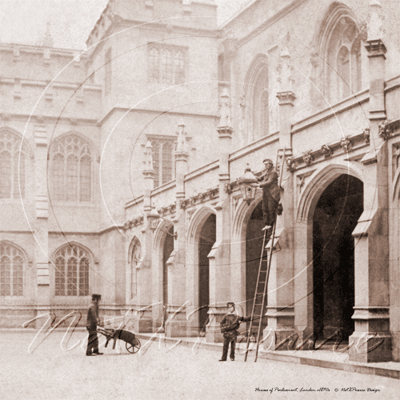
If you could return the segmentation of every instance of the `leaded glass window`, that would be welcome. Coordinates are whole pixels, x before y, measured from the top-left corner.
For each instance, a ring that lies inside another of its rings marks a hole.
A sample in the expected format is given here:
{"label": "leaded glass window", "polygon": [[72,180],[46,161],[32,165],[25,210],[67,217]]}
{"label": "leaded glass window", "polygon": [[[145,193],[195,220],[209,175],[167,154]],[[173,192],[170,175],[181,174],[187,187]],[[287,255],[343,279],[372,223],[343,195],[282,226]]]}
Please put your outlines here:
{"label": "leaded glass window", "polygon": [[51,156],[51,176],[52,198],[55,201],[80,202],[89,202],[92,200],[93,180],[93,164],[91,151],[89,145],[76,135],[71,134],[65,137],[56,142],[52,147]]}
{"label": "leaded glass window", "polygon": [[89,282],[90,258],[86,251],[76,245],[72,245],[68,244],[58,251],[55,256],[55,296],[89,296]]}
{"label": "leaded glass window", "polygon": [[150,83],[159,83],[167,85],[179,85],[185,83],[186,79],[186,67],[187,49],[181,47],[154,43],[150,43],[148,53],[148,74]]}
{"label": "leaded glass window", "polygon": [[23,282],[24,260],[22,252],[10,244],[6,243],[0,243],[0,296],[23,296]]}
{"label": "leaded glass window", "polygon": [[26,165],[26,150],[24,146],[21,149],[21,139],[13,133],[6,130],[1,132],[0,133],[0,199],[17,199],[25,197]]}

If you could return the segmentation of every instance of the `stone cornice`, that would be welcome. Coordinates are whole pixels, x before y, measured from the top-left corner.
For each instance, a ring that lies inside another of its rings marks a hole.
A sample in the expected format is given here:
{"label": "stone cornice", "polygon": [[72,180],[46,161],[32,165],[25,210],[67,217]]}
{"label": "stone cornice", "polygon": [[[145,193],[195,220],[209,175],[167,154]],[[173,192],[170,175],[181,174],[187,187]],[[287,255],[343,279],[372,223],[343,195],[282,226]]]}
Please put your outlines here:
{"label": "stone cornice", "polygon": [[179,206],[180,208],[185,209],[189,207],[197,205],[216,198],[219,192],[219,188],[212,188],[214,189],[209,189],[204,192],[194,195],[187,199],[181,200]]}
{"label": "stone cornice", "polygon": [[323,144],[320,149],[307,151],[303,155],[290,157],[286,161],[288,170],[292,172],[299,169],[310,166],[323,161],[328,158],[340,156],[369,145],[370,137],[369,127],[366,127],[361,133],[356,135],[343,137],[338,141],[328,144]]}

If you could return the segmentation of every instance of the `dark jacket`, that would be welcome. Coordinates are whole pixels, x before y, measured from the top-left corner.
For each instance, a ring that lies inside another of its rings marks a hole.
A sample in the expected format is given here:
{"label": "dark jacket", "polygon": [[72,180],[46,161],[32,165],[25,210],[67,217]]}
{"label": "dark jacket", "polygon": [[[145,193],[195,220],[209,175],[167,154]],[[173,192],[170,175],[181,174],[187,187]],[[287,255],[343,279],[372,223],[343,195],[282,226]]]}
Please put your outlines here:
{"label": "dark jacket", "polygon": [[221,328],[221,332],[225,338],[236,338],[239,334],[238,329],[240,325],[240,322],[245,321],[250,321],[251,317],[244,317],[234,314],[228,313],[222,319],[220,324]]}
{"label": "dark jacket", "polygon": [[268,173],[264,172],[259,179],[260,182],[261,180],[260,186],[263,190],[264,196],[267,195],[266,196],[270,195],[278,204],[280,200],[280,195],[279,178],[278,174],[274,168],[272,168]]}
{"label": "dark jacket", "polygon": [[99,321],[99,318],[98,305],[95,303],[93,301],[89,307],[87,315],[87,327],[94,328],[96,328]]}

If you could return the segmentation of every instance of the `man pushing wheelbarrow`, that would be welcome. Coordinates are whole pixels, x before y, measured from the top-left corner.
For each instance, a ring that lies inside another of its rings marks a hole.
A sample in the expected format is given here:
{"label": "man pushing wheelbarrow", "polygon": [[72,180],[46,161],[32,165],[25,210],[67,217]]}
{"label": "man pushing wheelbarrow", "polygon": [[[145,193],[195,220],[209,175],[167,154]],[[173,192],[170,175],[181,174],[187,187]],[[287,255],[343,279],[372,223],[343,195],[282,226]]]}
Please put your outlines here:
{"label": "man pushing wheelbarrow", "polygon": [[141,344],[139,340],[134,333],[126,330],[118,329],[117,330],[111,329],[106,329],[98,326],[97,331],[105,336],[107,340],[106,341],[105,346],[106,348],[110,340],[114,340],[113,349],[115,349],[117,339],[124,341],[126,344],[126,348],[128,352],[133,354],[139,351]]}

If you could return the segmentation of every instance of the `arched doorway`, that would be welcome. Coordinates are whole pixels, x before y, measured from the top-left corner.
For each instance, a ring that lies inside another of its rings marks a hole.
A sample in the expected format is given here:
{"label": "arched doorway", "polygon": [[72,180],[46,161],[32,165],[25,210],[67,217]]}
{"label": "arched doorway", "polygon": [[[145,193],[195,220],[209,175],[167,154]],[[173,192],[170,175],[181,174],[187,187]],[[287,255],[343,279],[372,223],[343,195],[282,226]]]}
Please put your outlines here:
{"label": "arched doorway", "polygon": [[320,196],[315,209],[313,219],[313,308],[314,330],[315,339],[327,339],[336,333],[341,335],[342,339],[347,339],[354,332],[354,323],[352,319],[354,303],[354,241],[352,233],[363,210],[363,184],[359,179],[346,174],[342,174],[329,184]]}
{"label": "arched doorway", "polygon": [[199,267],[198,283],[199,285],[199,331],[205,331],[208,318],[209,302],[210,298],[209,293],[209,260],[208,256],[216,240],[216,218],[215,214],[210,214],[200,231],[198,255]]}
{"label": "arched doorway", "polygon": [[168,305],[168,269],[167,262],[171,254],[174,249],[174,228],[172,225],[166,234],[163,249],[163,262],[162,285],[163,289],[162,291],[163,311],[164,309],[163,316],[163,325],[165,328],[165,322],[168,317],[167,311]]}
{"label": "arched doorway", "polygon": [[[264,226],[263,222],[262,207],[261,209],[262,202],[259,202],[255,209],[253,211],[247,224],[246,237],[246,306],[242,308],[246,315],[251,315],[256,286],[263,240],[263,233],[262,229]],[[265,315],[265,309],[261,314],[259,309],[255,309],[255,314],[260,315],[260,314]],[[266,258],[268,252],[264,252],[264,257]],[[258,326],[258,321],[255,321],[255,326]],[[261,299],[258,300],[257,303],[261,303]],[[262,292],[262,288],[260,285],[260,289]],[[266,300],[264,304],[268,304]],[[266,317],[265,319],[265,325],[266,323]]]}

